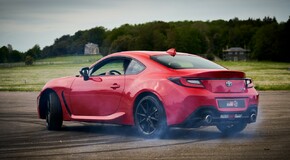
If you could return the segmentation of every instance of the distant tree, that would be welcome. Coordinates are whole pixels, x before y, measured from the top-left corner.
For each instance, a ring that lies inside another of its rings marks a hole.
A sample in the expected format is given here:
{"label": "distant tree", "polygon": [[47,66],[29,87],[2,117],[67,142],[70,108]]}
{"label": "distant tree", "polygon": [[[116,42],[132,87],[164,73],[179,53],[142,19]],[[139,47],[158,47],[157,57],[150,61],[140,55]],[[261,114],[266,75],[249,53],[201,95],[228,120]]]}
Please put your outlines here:
{"label": "distant tree", "polygon": [[213,61],[214,61],[214,57],[215,59],[214,54],[211,53],[206,55],[206,59]]}
{"label": "distant tree", "polygon": [[130,46],[133,41],[133,40],[132,36],[128,35],[123,35],[125,36],[119,36],[116,40],[115,39],[111,45],[110,49],[110,53],[124,51],[130,50]]}
{"label": "distant tree", "polygon": [[12,50],[9,54],[9,62],[19,62],[23,61],[23,58],[24,54],[16,50]]}
{"label": "distant tree", "polygon": [[52,46],[47,46],[43,48],[40,58],[46,58],[52,56],[52,52],[53,54],[52,50]]}
{"label": "distant tree", "polygon": [[177,28],[177,43],[176,49],[182,52],[186,52],[194,54],[201,54],[206,52],[207,47],[207,43],[204,36],[197,30],[196,29],[189,26],[182,26]]}
{"label": "distant tree", "polygon": [[277,36],[279,32],[278,31],[278,25],[274,23],[266,25],[265,25],[260,28],[256,33],[253,38],[254,40],[254,48],[252,58],[254,58],[260,60],[276,60],[276,56],[279,54],[279,50],[278,46],[279,40]]}
{"label": "distant tree", "polygon": [[8,62],[9,51],[7,47],[5,46],[4,46],[0,48],[0,63],[4,63]]}
{"label": "distant tree", "polygon": [[177,40],[176,36],[177,38],[177,33],[175,28],[176,27],[172,25],[171,27],[170,25],[170,29],[168,29],[166,34],[168,35],[166,35],[167,39],[167,48],[176,48],[177,44]]}
{"label": "distant tree", "polygon": [[151,24],[144,24],[144,26],[142,26],[139,28],[139,32],[137,36],[136,34],[136,39],[135,48],[139,50],[153,50],[153,31],[151,27]]}
{"label": "distant tree", "polygon": [[11,44],[8,44],[7,47],[10,53],[11,52],[13,51],[13,48]]}
{"label": "distant tree", "polygon": [[0,50],[0,63],[18,62],[22,61],[23,59],[23,53],[20,52],[16,50],[12,50],[11,51],[12,47],[13,46],[9,45],[7,47],[5,46],[1,47]]}
{"label": "distant tree", "polygon": [[268,24],[277,23],[277,21],[275,17],[272,18],[268,16],[266,18],[265,16],[262,22],[265,24]]}
{"label": "distant tree", "polygon": [[37,45],[35,45],[25,53],[25,56],[30,56],[34,58],[34,59],[38,59],[41,58],[41,51],[40,46],[36,44]]}
{"label": "distant tree", "polygon": [[287,22],[279,25],[279,32],[277,36],[278,36],[279,43],[277,44],[278,46],[278,50],[279,54],[275,55],[276,60],[279,61],[286,62],[290,62],[290,48],[289,44],[290,30],[290,15],[289,18]]}
{"label": "distant tree", "polygon": [[88,42],[91,42],[99,45],[100,46],[102,45],[103,41],[105,38],[106,29],[103,27],[96,27],[94,28],[93,28],[89,30],[88,31],[89,35],[88,33]]}
{"label": "distant tree", "polygon": [[34,58],[33,57],[28,55],[28,56],[25,57],[25,65],[32,65],[34,61]]}
{"label": "distant tree", "polygon": [[154,48],[151,50],[155,50],[160,51],[168,49],[167,46],[166,41],[167,43],[167,38],[165,34],[161,32],[159,31],[161,30],[154,30],[152,34],[152,46],[153,44],[152,48]]}
{"label": "distant tree", "polygon": [[52,48],[52,51],[51,56],[58,56],[63,55],[72,54],[70,48],[71,48],[71,44],[72,40],[71,41],[71,36],[67,35],[62,36],[61,38],[55,39],[55,43]]}
{"label": "distant tree", "polygon": [[[221,52],[224,48],[224,47],[228,45],[228,39],[227,39],[229,28],[228,22],[227,22],[223,20],[215,20],[217,21],[212,21],[209,25],[208,38],[210,42],[208,50],[212,53],[221,57]],[[210,53],[209,51],[208,53]]]}
{"label": "distant tree", "polygon": [[57,44],[53,46],[53,56],[58,56],[70,54],[68,51],[68,47],[69,43],[68,45],[67,41],[61,41],[57,42]]}

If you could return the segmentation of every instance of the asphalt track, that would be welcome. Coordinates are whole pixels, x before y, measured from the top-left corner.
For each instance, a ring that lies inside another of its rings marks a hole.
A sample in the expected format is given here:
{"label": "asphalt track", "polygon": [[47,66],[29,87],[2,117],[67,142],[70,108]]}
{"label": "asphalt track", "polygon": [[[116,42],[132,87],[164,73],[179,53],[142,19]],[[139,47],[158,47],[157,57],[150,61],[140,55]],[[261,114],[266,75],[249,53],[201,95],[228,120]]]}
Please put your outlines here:
{"label": "asphalt track", "polygon": [[260,92],[260,105],[257,123],[249,125],[244,131],[236,135],[228,137],[224,136],[214,127],[208,127],[196,129],[182,129],[172,128],[166,137],[161,139],[146,140],[139,136],[132,127],[124,126],[96,124],[75,122],[65,122],[62,131],[50,131],[46,130],[45,121],[38,119],[36,108],[36,99],[37,93],[29,92],[0,92],[0,159],[59,159],[147,159],[233,159],[290,159],[290,91],[282,91],[276,92],[268,91],[266,92]]}

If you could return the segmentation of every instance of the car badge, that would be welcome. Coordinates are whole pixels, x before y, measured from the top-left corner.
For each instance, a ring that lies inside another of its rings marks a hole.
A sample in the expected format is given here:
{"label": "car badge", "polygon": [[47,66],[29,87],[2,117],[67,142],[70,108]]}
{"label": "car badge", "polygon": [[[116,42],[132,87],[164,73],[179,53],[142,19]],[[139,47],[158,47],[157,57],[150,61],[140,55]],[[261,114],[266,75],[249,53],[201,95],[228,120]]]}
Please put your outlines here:
{"label": "car badge", "polygon": [[235,100],[233,106],[236,107],[238,107],[238,102],[236,101]]}
{"label": "car badge", "polygon": [[227,87],[231,87],[232,86],[232,82],[230,81],[228,81],[225,83]]}

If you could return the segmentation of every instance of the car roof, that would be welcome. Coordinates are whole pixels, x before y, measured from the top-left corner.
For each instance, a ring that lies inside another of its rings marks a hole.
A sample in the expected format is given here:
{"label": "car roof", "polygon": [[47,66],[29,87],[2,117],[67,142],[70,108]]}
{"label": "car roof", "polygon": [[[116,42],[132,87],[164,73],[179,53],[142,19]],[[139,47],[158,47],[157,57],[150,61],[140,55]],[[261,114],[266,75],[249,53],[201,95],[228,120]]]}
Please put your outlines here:
{"label": "car roof", "polygon": [[[151,60],[151,56],[156,56],[161,55],[159,56],[166,55],[171,55],[165,51],[123,51],[121,52],[116,52],[108,55],[104,57],[90,66],[90,68],[92,67],[101,61],[105,59],[116,57],[125,57],[132,58],[136,59],[142,63],[146,66],[148,67],[152,66],[156,66],[151,64],[153,63],[157,63],[155,61]],[[197,56],[197,55],[185,53],[180,52],[176,52],[176,55],[184,55],[193,56]],[[165,68],[169,69],[167,67],[162,65],[158,63],[156,64],[161,66],[159,67],[161,68]]]}

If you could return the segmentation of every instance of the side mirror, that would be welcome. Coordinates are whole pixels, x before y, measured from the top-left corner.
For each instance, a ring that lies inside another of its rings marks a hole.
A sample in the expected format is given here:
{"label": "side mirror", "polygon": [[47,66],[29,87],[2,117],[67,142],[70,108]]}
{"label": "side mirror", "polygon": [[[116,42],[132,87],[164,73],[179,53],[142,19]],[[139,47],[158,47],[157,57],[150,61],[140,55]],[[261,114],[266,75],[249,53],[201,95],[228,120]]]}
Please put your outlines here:
{"label": "side mirror", "polygon": [[84,80],[85,81],[89,80],[89,67],[85,67],[81,69],[80,72],[81,76],[83,76]]}

